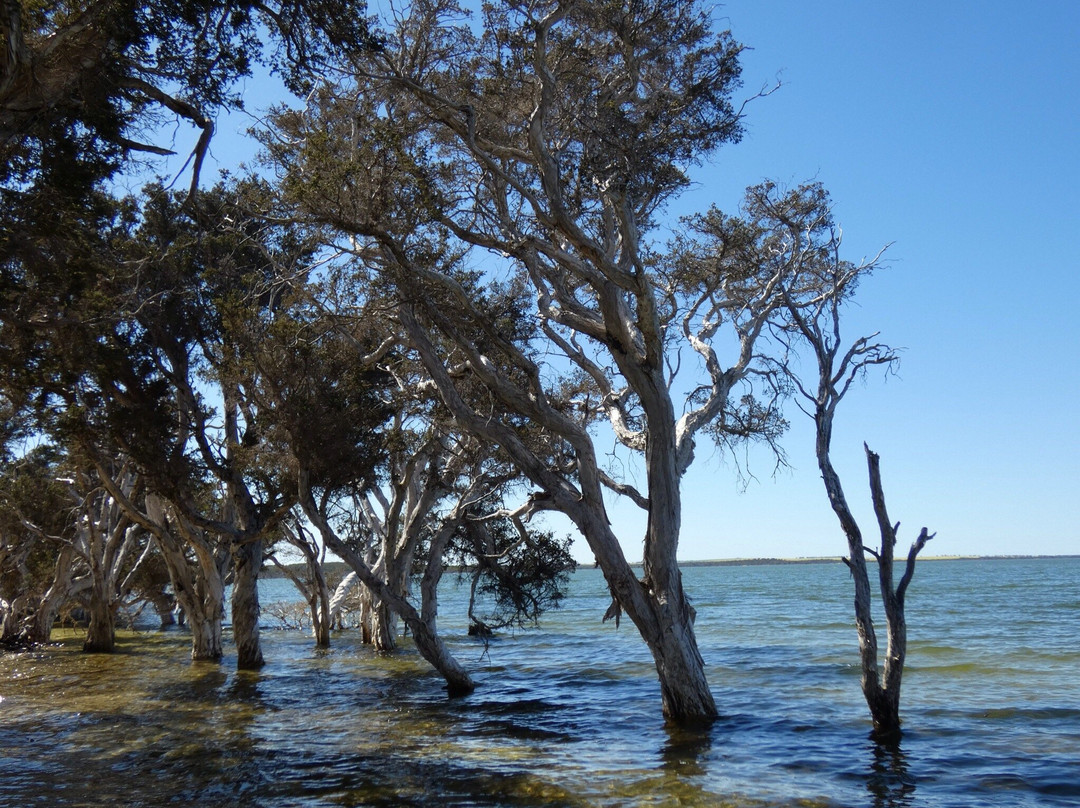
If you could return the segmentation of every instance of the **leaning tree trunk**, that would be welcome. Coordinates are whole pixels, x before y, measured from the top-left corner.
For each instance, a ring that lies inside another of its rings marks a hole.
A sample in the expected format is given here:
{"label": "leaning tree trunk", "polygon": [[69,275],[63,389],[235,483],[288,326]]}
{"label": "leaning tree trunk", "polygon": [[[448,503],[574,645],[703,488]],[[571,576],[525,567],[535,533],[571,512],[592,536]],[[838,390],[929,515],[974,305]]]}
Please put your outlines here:
{"label": "leaning tree trunk", "polygon": [[61,549],[56,562],[52,583],[39,603],[25,632],[25,638],[30,645],[46,643],[50,640],[51,630],[64,603],[71,595],[74,558],[74,548],[70,545],[64,545]]}
{"label": "leaning tree trunk", "polygon": [[[402,617],[412,634],[417,650],[446,680],[448,693],[453,696],[465,695],[475,690],[475,684],[466,670],[456,659],[439,636],[436,628],[437,600],[434,596],[434,587],[423,589],[427,594],[422,605],[423,613],[418,613],[410,603],[389,588],[386,583],[371,572],[360,557],[346,545],[324,533],[324,538],[331,549],[353,567],[364,587],[374,591],[379,601],[395,611]],[[433,564],[429,560],[429,570],[424,574],[427,581]],[[437,549],[437,538],[433,543],[432,558]],[[441,569],[438,576],[432,574],[432,578],[436,583],[441,573]]]}
{"label": "leaning tree trunk", "polygon": [[[693,627],[694,613],[686,598],[677,566],[658,567],[654,564],[646,567],[644,580],[639,581],[623,557],[611,553],[598,559],[614,599],[613,610],[625,612],[637,628],[653,657],[660,685],[663,715],[670,720],[685,724],[708,724],[718,716],[717,707],[704,671],[704,662],[699,652]],[[611,531],[605,520],[601,523],[594,519],[584,532],[587,538],[591,531]],[[610,546],[610,540],[598,544]]]}
{"label": "leaning tree trunk", "polygon": [[699,651],[693,626],[695,614],[686,597],[676,555],[681,529],[681,475],[678,468],[674,416],[662,374],[652,382],[664,392],[656,395],[652,408],[661,414],[650,418],[650,434],[645,451],[648,474],[649,508],[644,557],[644,582],[653,619],[638,625],[646,642],[653,654],[661,687],[663,713],[668,718],[684,722],[709,722],[717,717],[718,711],[704,671],[704,662]]}
{"label": "leaning tree trunk", "polygon": [[475,689],[475,685],[468,673],[446,649],[437,631],[438,599],[438,587],[445,569],[444,554],[455,529],[454,525],[446,525],[436,533],[431,542],[428,561],[421,583],[421,612],[418,620],[411,620],[406,616],[406,621],[412,631],[415,643],[423,656],[430,660],[438,660],[438,668],[446,680],[449,696],[467,695]]}
{"label": "leaning tree trunk", "polygon": [[[340,539],[324,516],[318,509],[311,494],[307,473],[302,471],[300,477],[300,501],[305,514],[317,527],[328,548],[344,560],[356,573],[362,585],[372,591],[402,618],[411,631],[418,651],[446,680],[448,692],[454,696],[471,693],[475,688],[475,684],[463,666],[457,661],[438,635],[433,615],[437,610],[437,600],[431,600],[430,607],[425,603],[424,614],[419,614],[413,605],[393,591],[382,579],[375,575],[359,554]],[[441,576],[442,556],[452,531],[444,527],[432,541],[431,560],[424,579],[431,575],[437,588],[437,581]],[[436,572],[432,566],[440,567]],[[433,587],[429,595],[435,594]]]}
{"label": "leaning tree trunk", "polygon": [[250,670],[261,668],[264,662],[260,647],[259,626],[260,605],[257,584],[262,560],[263,542],[262,539],[240,543],[234,543],[231,548],[233,561],[232,620],[234,643],[237,649],[237,669]]}
{"label": "leaning tree trunk", "polygon": [[341,628],[342,622],[341,614],[345,602],[349,596],[351,590],[359,586],[357,576],[355,572],[349,572],[344,577],[335,589],[335,590],[329,601],[329,614],[331,627],[336,625]]}

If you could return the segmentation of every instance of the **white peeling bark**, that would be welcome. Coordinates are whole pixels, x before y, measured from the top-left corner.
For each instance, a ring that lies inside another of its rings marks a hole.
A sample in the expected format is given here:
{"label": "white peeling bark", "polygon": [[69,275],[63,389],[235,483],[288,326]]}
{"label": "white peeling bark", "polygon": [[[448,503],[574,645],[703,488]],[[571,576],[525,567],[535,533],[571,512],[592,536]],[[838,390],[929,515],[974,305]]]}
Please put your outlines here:
{"label": "white peeling bark", "polygon": [[335,589],[329,601],[329,618],[332,625],[340,625],[340,614],[343,606],[353,589],[359,586],[359,581],[355,572],[348,572]]}
{"label": "white peeling bark", "polygon": [[[326,546],[350,565],[362,584],[403,619],[411,631],[418,651],[446,680],[448,692],[452,695],[463,695],[473,691],[476,685],[467,671],[451,653],[438,634],[435,624],[435,611],[418,612],[408,600],[395,591],[381,578],[373,572],[364,558],[341,539],[317,506],[312,494],[307,472],[302,469],[299,476],[299,501],[307,517],[318,530]],[[441,564],[441,554],[436,563]],[[448,534],[443,542],[450,540]]]}
{"label": "white peeling bark", "polygon": [[[224,559],[199,529],[185,522],[182,517],[168,518],[165,501],[154,495],[147,495],[146,500],[148,525],[153,526],[153,534],[166,564],[175,596],[192,634],[192,659],[196,661],[220,661],[223,657],[222,632],[225,591],[222,570]],[[184,549],[186,543],[195,555],[195,564],[191,564]],[[175,534],[174,530],[183,535],[183,540]]]}

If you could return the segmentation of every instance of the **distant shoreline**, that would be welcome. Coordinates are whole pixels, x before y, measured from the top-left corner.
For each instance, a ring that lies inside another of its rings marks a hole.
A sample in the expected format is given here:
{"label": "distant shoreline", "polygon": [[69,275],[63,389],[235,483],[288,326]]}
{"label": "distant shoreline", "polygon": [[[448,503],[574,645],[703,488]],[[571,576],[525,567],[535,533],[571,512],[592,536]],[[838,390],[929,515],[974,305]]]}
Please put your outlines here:
{"label": "distant shoreline", "polygon": [[[835,563],[841,562],[840,556],[824,557],[723,559],[679,561],[680,567],[743,566],[757,566]],[[1059,559],[1080,558],[1079,554],[1045,555],[1016,554],[1012,555],[962,556],[958,555],[928,556],[918,558],[920,562],[940,561],[1022,560],[1029,559]],[[902,560],[905,556],[897,555],[897,559]]]}
{"label": "distant shoreline", "polygon": [[[841,563],[841,559],[839,555],[827,557],[762,558],[722,559],[679,561],[680,568],[703,567],[799,565],[835,563]],[[952,556],[927,556],[919,558],[919,562],[950,561],[1017,560],[1034,559],[1071,559],[1080,558],[1080,554],[1046,555],[1020,555]],[[342,577],[352,571],[343,561],[328,562],[324,565],[326,574]],[[269,566],[260,571],[260,579],[283,579],[288,576],[279,569]],[[302,563],[287,564],[295,573],[302,574],[306,565]],[[465,568],[453,566],[446,569],[449,574],[467,572]],[[593,569],[593,562],[579,561],[578,569]],[[634,562],[630,566],[641,567],[641,562]],[[897,556],[898,561],[903,561],[904,556]]]}

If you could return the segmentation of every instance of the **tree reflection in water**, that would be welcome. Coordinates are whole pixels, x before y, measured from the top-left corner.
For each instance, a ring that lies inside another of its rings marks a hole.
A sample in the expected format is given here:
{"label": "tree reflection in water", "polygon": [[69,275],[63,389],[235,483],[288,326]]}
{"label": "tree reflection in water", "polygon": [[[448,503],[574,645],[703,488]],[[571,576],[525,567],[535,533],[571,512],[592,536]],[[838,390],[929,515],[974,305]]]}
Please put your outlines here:
{"label": "tree reflection in water", "polygon": [[872,805],[876,808],[900,808],[914,804],[916,781],[909,771],[909,763],[899,738],[884,740],[872,740],[869,749],[871,754],[870,769],[865,786],[873,798]]}

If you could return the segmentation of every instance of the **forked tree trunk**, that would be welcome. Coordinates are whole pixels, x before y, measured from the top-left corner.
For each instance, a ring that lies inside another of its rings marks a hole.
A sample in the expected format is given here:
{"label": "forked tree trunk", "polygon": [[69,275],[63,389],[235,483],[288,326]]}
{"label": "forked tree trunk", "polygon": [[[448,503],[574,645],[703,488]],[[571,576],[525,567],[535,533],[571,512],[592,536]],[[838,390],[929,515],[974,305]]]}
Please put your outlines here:
{"label": "forked tree trunk", "polygon": [[316,603],[309,604],[312,612],[313,626],[313,635],[315,642],[316,648],[330,648],[331,642],[330,625],[328,621],[328,614],[327,610]]}
{"label": "forked tree trunk", "polygon": [[[398,616],[388,603],[370,589],[365,587],[361,596],[364,604],[365,642],[372,644],[378,652],[393,652],[397,647],[397,635],[399,628]],[[395,571],[392,562],[386,576],[386,587],[402,600],[408,600],[407,579]]]}
{"label": "forked tree trunk", "polygon": [[306,515],[315,524],[328,548],[344,560],[356,573],[362,585],[376,594],[380,600],[400,615],[412,633],[418,651],[446,680],[448,693],[455,696],[467,694],[475,690],[475,684],[465,669],[453,656],[438,635],[435,624],[437,601],[435,593],[442,569],[442,554],[453,530],[444,527],[432,541],[431,558],[424,578],[435,583],[424,586],[422,615],[407,600],[391,590],[385,581],[376,576],[358,553],[340,539],[324,516],[318,509],[312,496],[306,472],[300,473],[300,501]]}
{"label": "forked tree trunk", "polygon": [[906,658],[907,630],[905,611],[906,591],[913,577],[917,555],[932,537],[924,526],[909,551],[904,571],[899,582],[894,584],[894,552],[899,525],[891,523],[886,506],[880,471],[880,458],[864,444],[867,459],[872,500],[881,538],[881,548],[878,554],[879,587],[886,618],[887,644],[880,686],[875,696],[877,704],[870,707],[878,734],[898,734],[900,729],[899,707],[902,678]]}
{"label": "forked tree trunk", "polygon": [[368,615],[368,632],[370,636],[368,640],[378,652],[393,652],[397,646],[396,636],[397,624],[396,617],[388,605],[371,594],[367,593],[371,600]]}
{"label": "forked tree trunk", "polygon": [[[817,426],[817,452],[819,467],[831,505],[839,520],[848,540],[849,558],[844,559],[851,573],[855,590],[854,608],[860,652],[861,688],[872,718],[875,737],[892,739],[901,733],[901,722],[899,710],[903,670],[906,656],[906,623],[904,605],[906,590],[914,572],[916,557],[931,537],[925,527],[909,551],[906,569],[898,586],[893,585],[894,549],[898,525],[890,524],[882,490],[878,456],[864,445],[867,458],[873,504],[881,532],[881,548],[877,551],[865,547],[860,529],[848,506],[839,477],[832,465],[829,453],[831,438],[831,412],[820,407],[815,419]],[[871,613],[872,597],[866,553],[876,557],[880,591],[886,619],[887,645],[883,668],[879,666],[879,647]]]}
{"label": "forked tree trunk", "polygon": [[262,561],[263,541],[258,540],[233,544],[231,548],[233,561],[232,620],[234,643],[237,650],[237,669],[242,670],[254,670],[262,667],[264,662],[260,647],[259,626],[260,605],[257,584]]}
{"label": "forked tree trunk", "polygon": [[270,561],[292,582],[307,604],[312,623],[312,632],[317,648],[330,648],[330,635],[332,623],[330,611],[330,596],[318,549],[308,541],[305,533],[291,530],[286,531],[289,543],[303,554],[305,561],[306,577],[299,575],[272,555]]}
{"label": "forked tree trunk", "polygon": [[[658,595],[655,633],[641,632],[655,660],[661,689],[662,709],[665,717],[685,724],[708,723],[717,717],[716,704],[704,672],[704,664],[699,652],[690,617],[685,613],[686,603],[680,591],[666,595]],[[675,605],[681,602],[682,609]]]}
{"label": "forked tree trunk", "polygon": [[191,631],[192,639],[191,657],[193,661],[219,661],[223,658],[222,627],[224,607],[224,585],[218,576],[211,580],[203,580],[196,588],[185,591],[177,590],[177,598],[181,605],[181,624],[186,622]]}
{"label": "forked tree trunk", "polygon": [[162,527],[155,537],[167,567],[175,596],[181,608],[181,625],[186,621],[192,633],[192,661],[219,661],[223,658],[222,633],[224,586],[212,548],[195,541],[190,542],[198,563],[194,566],[190,563],[181,543],[165,526],[164,514],[157,502],[152,502],[155,507],[151,514]]}

